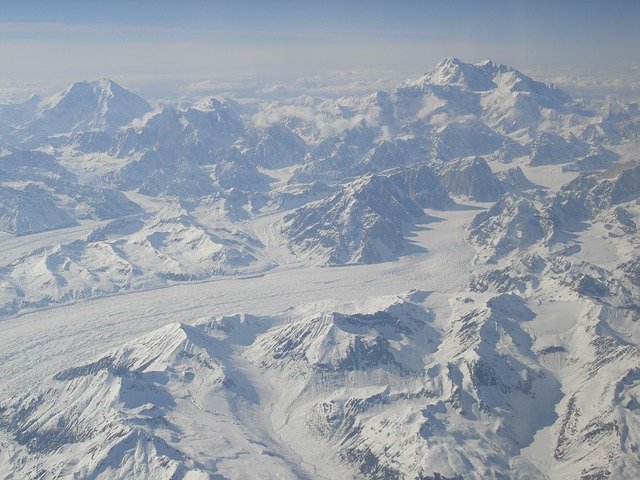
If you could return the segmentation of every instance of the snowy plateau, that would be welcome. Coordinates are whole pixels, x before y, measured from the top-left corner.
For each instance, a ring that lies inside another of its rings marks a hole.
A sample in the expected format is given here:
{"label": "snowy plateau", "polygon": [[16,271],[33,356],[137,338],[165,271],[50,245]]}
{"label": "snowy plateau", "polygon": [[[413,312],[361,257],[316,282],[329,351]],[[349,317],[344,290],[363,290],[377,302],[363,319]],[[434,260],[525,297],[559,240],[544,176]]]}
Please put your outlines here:
{"label": "snowy plateau", "polygon": [[450,57],[419,77],[367,96],[332,99],[304,96],[247,107],[227,97],[156,106],[109,80],[78,82],[55,96],[0,105],[0,479],[431,479],[638,479],[640,470],[640,107],[617,100],[578,99],[492,60],[474,65]]}

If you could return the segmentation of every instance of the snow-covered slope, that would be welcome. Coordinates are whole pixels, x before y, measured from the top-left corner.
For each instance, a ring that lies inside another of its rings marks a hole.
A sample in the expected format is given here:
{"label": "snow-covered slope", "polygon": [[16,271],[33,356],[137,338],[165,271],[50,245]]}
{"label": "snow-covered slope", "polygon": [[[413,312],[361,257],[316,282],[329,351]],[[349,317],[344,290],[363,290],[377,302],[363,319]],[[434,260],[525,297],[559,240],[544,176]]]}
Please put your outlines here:
{"label": "snow-covered slope", "polygon": [[438,112],[456,112],[479,116],[488,124],[502,132],[510,133],[526,127],[536,126],[551,113],[552,117],[571,108],[571,98],[554,85],[546,85],[530,78],[517,70],[507,66],[488,61],[477,64],[469,64],[455,58],[448,58],[421,77],[403,83],[396,92],[400,96],[408,96],[423,95],[439,99],[445,105]]}
{"label": "snow-covered slope", "polygon": [[[64,370],[53,376],[51,389],[0,407],[2,429],[15,435],[16,449],[6,453],[27,457],[31,460],[16,469],[16,473],[24,477],[56,478],[74,476],[109,479],[140,478],[192,479],[211,478],[250,478],[258,471],[265,478],[298,478],[305,469],[293,463],[286,443],[279,447],[274,444],[275,433],[253,424],[250,418],[260,416],[257,394],[245,374],[232,363],[230,356],[238,342],[249,341],[261,327],[259,320],[246,316],[237,316],[195,326],[173,323],[120,348],[111,351],[89,364]],[[188,439],[182,435],[184,431],[199,432]]]}
{"label": "snow-covered slope", "polygon": [[[3,401],[0,410],[0,426],[10,449],[1,461],[23,475],[44,474],[44,478],[81,473],[99,478],[123,478],[134,475],[183,478],[187,470],[242,479],[261,467],[266,478],[297,478],[301,475],[322,478],[507,478],[524,474],[542,476],[541,466],[524,455],[540,428],[551,427],[554,440],[551,447],[559,472],[599,473],[600,451],[609,451],[613,471],[637,472],[634,456],[623,452],[636,441],[629,437],[622,451],[614,442],[616,425],[607,422],[614,410],[587,408],[589,393],[597,384],[589,373],[604,368],[619,379],[600,403],[609,406],[619,394],[628,411],[616,418],[636,433],[632,413],[637,387],[633,369],[623,368],[638,352],[598,341],[599,334],[577,322],[575,333],[597,339],[587,349],[616,359],[585,364],[584,371],[562,360],[576,345],[541,344],[533,333],[545,319],[516,294],[459,294],[452,297],[447,314],[435,314],[423,305],[430,295],[414,291],[403,295],[375,298],[353,304],[318,303],[301,307],[285,316],[265,318],[239,315],[188,325],[173,322],[122,347],[97,356],[91,362],[55,373],[34,393]],[[556,374],[564,368],[581,374],[570,396]],[[583,430],[584,438],[570,433]],[[11,463],[18,456],[24,461]]]}
{"label": "snow-covered slope", "polygon": [[140,118],[150,111],[150,106],[145,100],[108,79],[102,79],[92,82],[76,82],[62,92],[41,102],[33,119],[19,125],[19,129],[25,132],[47,135],[77,131],[102,130],[113,133],[120,127],[128,124],[136,118]]}
{"label": "snow-covered slope", "polygon": [[[561,395],[557,384],[535,360],[519,324],[531,320],[532,314],[517,297],[509,295],[475,301],[468,297],[453,302],[451,316],[439,322],[413,302],[424,295],[416,291],[403,298],[379,299],[380,309],[348,314],[316,314],[259,336],[249,355],[279,387],[278,408],[274,413],[286,421],[284,431],[313,458],[322,458],[315,453],[319,443],[333,457],[356,467],[359,474],[366,478],[452,478],[480,478],[509,476],[510,466],[498,460],[506,451],[516,452],[530,441],[535,431],[527,425],[550,423],[554,417],[553,406]],[[457,443],[456,438],[465,438],[464,444]]]}
{"label": "snow-covered slope", "polygon": [[39,231],[67,227],[75,224],[80,220],[104,220],[142,213],[143,209],[120,192],[113,189],[79,184],[77,177],[61,166],[54,157],[41,152],[16,150],[0,156],[0,185],[3,189],[3,209],[5,218],[13,218],[5,230],[17,234],[24,234]]}
{"label": "snow-covered slope", "polygon": [[339,191],[319,201],[308,204],[285,216],[280,230],[288,239],[290,247],[297,255],[310,258],[316,263],[326,265],[361,263],[373,263],[391,259],[406,252],[406,248],[403,232],[412,220],[422,215],[421,209],[415,204],[407,193],[397,186],[393,180],[384,175],[368,175],[346,185]]}
{"label": "snow-covered slope", "polygon": [[155,149],[146,152],[138,158],[135,158],[117,169],[104,174],[103,181],[107,184],[123,190],[136,190],[143,194],[156,197],[163,196],[190,197],[198,197],[210,194],[215,191],[212,180],[200,167],[197,162],[180,156],[176,157],[171,151],[160,149]]}
{"label": "snow-covered slope", "polygon": [[3,267],[2,281],[7,290],[0,299],[3,314],[26,308],[40,307],[48,304],[111,294],[123,291],[156,288],[173,281],[201,280],[212,277],[260,272],[270,267],[270,263],[261,257],[259,240],[236,228],[230,229],[222,225],[211,229],[198,222],[178,204],[169,204],[145,220],[133,217],[114,220],[95,228],[82,238],[71,242],[38,248]]}
{"label": "snow-covered slope", "polygon": [[532,152],[529,161],[530,165],[534,166],[550,164],[566,163],[574,161],[578,157],[586,154],[588,150],[586,144],[579,142],[577,138],[573,137],[566,139],[555,133],[551,132],[540,132],[533,141],[531,145]]}
{"label": "snow-covered slope", "polygon": [[263,130],[251,130],[236,143],[236,147],[250,163],[254,165],[272,169],[290,166],[301,162],[307,151],[307,145],[298,135],[281,124],[278,124],[270,126]]}
{"label": "snow-covered slope", "polygon": [[638,160],[640,109],[616,100],[577,99],[494,61],[472,64],[450,58],[419,78],[367,96],[330,99],[306,96],[243,108],[234,100],[219,98],[150,108],[144,100],[108,81],[80,82],[59,95],[0,107],[0,478],[309,478],[440,479],[531,478],[628,479],[640,477],[640,328],[640,164]]}
{"label": "snow-covered slope", "polygon": [[76,224],[75,220],[63,210],[59,208],[39,189],[31,185],[26,185],[24,189],[18,189],[4,186],[0,186],[0,230],[17,235],[23,235],[48,230],[68,227]]}
{"label": "snow-covered slope", "polygon": [[501,197],[508,189],[508,184],[500,180],[493,172],[483,157],[467,157],[445,163],[439,167],[441,180],[446,189],[453,194],[463,196],[481,202],[494,201]]}
{"label": "snow-covered slope", "polygon": [[228,147],[245,131],[239,105],[232,100],[219,100],[211,98],[185,110],[169,106],[145,116],[140,123],[119,132],[115,140],[116,144],[113,150],[121,157],[152,149],[162,149],[177,157],[185,157],[200,164],[208,164],[213,162],[216,150]]}
{"label": "snow-covered slope", "polygon": [[463,119],[460,121],[446,122],[444,126],[437,128],[432,134],[433,155],[437,158],[446,160],[458,157],[464,157],[474,155],[484,155],[494,152],[503,146],[506,141],[501,135],[497,133],[481,121],[474,119]]}
{"label": "snow-covered slope", "polygon": [[480,245],[490,247],[488,261],[494,263],[496,259],[515,251],[517,252],[545,238],[545,226],[540,212],[530,200],[518,197],[507,193],[488,210],[477,215],[469,226],[469,237],[471,242]]}
{"label": "snow-covered slope", "polygon": [[27,121],[35,115],[42,99],[38,94],[34,94],[22,101],[0,105],[0,127],[2,132],[7,131],[9,132],[21,124]]}

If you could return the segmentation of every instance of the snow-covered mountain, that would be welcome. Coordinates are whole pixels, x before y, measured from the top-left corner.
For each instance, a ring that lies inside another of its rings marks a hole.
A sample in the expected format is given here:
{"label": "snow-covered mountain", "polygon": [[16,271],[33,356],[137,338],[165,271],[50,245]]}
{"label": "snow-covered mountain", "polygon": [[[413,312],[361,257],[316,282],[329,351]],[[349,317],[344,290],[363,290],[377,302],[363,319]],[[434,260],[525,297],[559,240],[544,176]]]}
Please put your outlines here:
{"label": "snow-covered mountain", "polygon": [[[453,329],[436,325],[432,314],[419,305],[426,294],[414,291],[406,295],[379,299],[373,305],[350,306],[351,313],[312,309],[280,326],[282,319],[234,316],[192,325],[173,323],[83,365],[62,370],[49,379],[48,388],[2,404],[0,426],[16,439],[13,453],[28,460],[19,467],[20,474],[54,476],[83,472],[99,478],[123,478],[130,474],[185,478],[186,470],[212,474],[234,473],[243,477],[260,465],[271,475],[295,478],[311,463],[319,476],[330,475],[332,466],[342,465],[343,473],[381,478],[409,470],[429,476],[480,478],[487,475],[508,474],[510,467],[499,461],[501,448],[516,451],[533,433],[519,417],[525,416],[534,424],[551,420],[553,402],[559,396],[558,385],[532,360],[526,345],[506,347],[502,354],[495,351],[496,330],[506,329],[518,341],[524,334],[516,325],[532,316],[514,296],[501,296],[476,304],[468,298],[453,311]],[[456,437],[482,425],[483,434],[468,448],[456,445]],[[496,452],[488,463],[487,450]],[[179,435],[185,429],[198,435]],[[237,452],[244,450],[243,459],[237,459]],[[273,393],[263,387],[270,383]]]}
{"label": "snow-covered mountain", "polygon": [[588,152],[588,147],[585,143],[578,140],[575,136],[571,135],[569,139],[565,139],[556,133],[552,132],[540,132],[532,142],[531,145],[532,152],[529,161],[532,166],[551,164],[565,163],[573,161],[578,157],[584,155]]}
{"label": "snow-covered mountain", "polygon": [[447,112],[454,111],[479,116],[488,124],[500,131],[510,133],[523,128],[537,125],[550,113],[552,117],[571,108],[571,98],[556,87],[535,81],[517,70],[507,66],[488,61],[477,64],[469,64],[455,58],[448,58],[421,77],[403,83],[396,92],[399,96],[410,96],[423,95],[436,98],[445,103],[438,112]]}
{"label": "snow-covered mountain", "polygon": [[67,213],[55,205],[53,201],[38,188],[28,184],[22,189],[0,186],[0,230],[13,234],[17,236],[76,225],[78,223]]}
{"label": "snow-covered mountain", "polygon": [[501,197],[509,188],[507,183],[499,179],[493,172],[483,157],[469,157],[452,160],[440,166],[440,176],[443,184],[451,193],[463,196],[481,202],[494,201]]}
{"label": "snow-covered mountain", "polygon": [[2,215],[6,222],[4,230],[19,235],[40,231],[68,227],[74,225],[81,220],[104,220],[143,213],[143,209],[119,191],[114,189],[79,184],[78,178],[59,164],[54,157],[38,151],[28,151],[16,150],[0,156],[0,185],[3,190]]}
{"label": "snow-covered mountain", "polygon": [[541,360],[563,384],[564,397],[555,408],[559,418],[547,432],[552,445],[552,477],[575,476],[581,478],[632,478],[638,470],[638,461],[631,453],[637,447],[636,433],[621,436],[620,431],[635,431],[638,411],[632,405],[637,395],[638,383],[634,380],[638,353],[637,312],[638,289],[633,266],[638,243],[637,227],[638,215],[637,202],[638,188],[633,165],[628,165],[604,174],[580,176],[537,206],[527,200],[507,196],[475,219],[470,228],[470,238],[479,247],[479,256],[499,265],[477,276],[472,285],[477,291],[517,291],[540,311],[554,312],[553,302],[563,302],[568,307],[573,304],[577,308],[561,308],[546,319],[535,320],[530,329],[534,339],[533,350],[538,352]]}
{"label": "snow-covered mountain", "polygon": [[183,156],[202,164],[212,163],[214,154],[218,149],[225,148],[234,142],[244,131],[239,105],[232,100],[220,101],[214,98],[209,99],[185,110],[168,106],[144,117],[140,123],[123,130],[116,136],[114,149],[119,156],[126,156],[151,149],[164,149],[176,156]]}
{"label": "snow-covered mountain", "polygon": [[107,184],[123,190],[136,190],[143,194],[156,197],[161,196],[168,196],[185,197],[209,195],[215,191],[212,179],[200,167],[196,161],[180,156],[176,157],[173,152],[161,149],[152,149],[139,156],[134,158],[120,167],[105,174],[102,180]]}
{"label": "snow-covered mountain", "polygon": [[290,247],[297,255],[311,258],[314,262],[325,265],[361,263],[374,263],[391,259],[405,252],[406,248],[403,232],[413,220],[421,216],[422,212],[405,190],[399,188],[391,177],[380,175],[365,176],[346,185],[339,191],[321,200],[306,205],[285,216],[280,230],[288,239]]}
{"label": "snow-covered mountain", "polygon": [[147,101],[107,79],[101,79],[93,82],[76,82],[59,94],[42,100],[39,104],[33,117],[24,122],[11,123],[20,130],[24,132],[49,135],[77,131],[100,130],[113,133],[123,126],[128,124],[134,119],[143,117],[151,109]]}
{"label": "snow-covered mountain", "polygon": [[540,212],[530,200],[518,197],[512,194],[505,194],[485,212],[478,214],[469,226],[470,241],[476,244],[489,247],[488,262],[494,262],[498,258],[515,251],[519,252],[529,246],[545,238],[545,230],[544,221]]}
{"label": "snow-covered mountain", "polygon": [[308,148],[305,142],[294,132],[280,124],[275,124],[263,129],[250,130],[241,139],[236,142],[235,146],[249,162],[253,165],[272,169],[290,166],[301,162],[307,152]]}
{"label": "snow-covered mountain", "polygon": [[203,280],[207,278],[261,272],[272,266],[260,253],[261,244],[258,239],[236,228],[230,229],[223,225],[208,227],[199,222],[178,204],[172,203],[147,218],[129,217],[113,220],[95,228],[83,237],[68,243],[54,244],[31,251],[3,267],[3,282],[11,287],[9,293],[0,297],[0,310],[6,314],[27,307],[35,307],[64,302],[76,299],[102,296],[129,290],[157,288],[173,281]]}
{"label": "snow-covered mountain", "polygon": [[[256,394],[244,373],[231,363],[229,356],[237,346],[236,332],[250,340],[261,328],[259,320],[246,316],[237,316],[195,326],[173,323],[107,354],[90,364],[65,370],[53,376],[51,389],[2,407],[2,427],[17,434],[17,449],[10,453],[34,459],[15,473],[28,477],[51,478],[78,475],[96,478],[225,478],[229,475],[247,478],[257,471],[292,479],[299,471],[286,456],[286,443],[277,448],[267,433],[254,428],[241,417],[259,415]],[[181,430],[198,427],[201,432],[199,439],[179,440]],[[32,404],[30,415],[21,406]],[[216,452],[213,458],[207,452]]]}
{"label": "snow-covered mountain", "polygon": [[22,101],[0,105],[0,128],[9,132],[12,129],[24,123],[35,116],[38,110],[38,107],[42,99],[39,95],[35,94]]}
{"label": "snow-covered mountain", "polygon": [[76,83],[56,96],[0,105],[0,478],[311,478],[438,479],[531,478],[630,479],[640,476],[640,322],[640,163],[638,157],[640,109],[616,100],[573,99],[554,86],[538,82],[515,69],[489,61],[472,65],[450,57],[419,77],[367,96],[330,99],[307,96],[246,107],[223,97],[151,107],[145,100],[108,80]]}
{"label": "snow-covered mountain", "polygon": [[[575,335],[596,340],[588,349],[616,359],[605,363],[595,357],[582,368],[565,360],[577,344],[541,344],[531,336],[539,317],[518,294],[465,294],[451,298],[450,313],[440,318],[423,305],[430,295],[415,291],[402,295],[372,299],[362,303],[334,306],[315,304],[300,308],[292,315],[280,318],[238,315],[187,325],[174,322],[80,366],[67,368],[48,378],[46,385],[31,394],[3,402],[0,411],[0,427],[13,440],[10,453],[25,460],[15,467],[20,474],[52,476],[84,472],[98,478],[124,478],[130,475],[188,478],[187,470],[201,475],[246,476],[256,468],[264,468],[268,475],[292,478],[306,475],[324,477],[490,478],[544,474],[525,454],[539,428],[551,427],[552,451],[559,471],[601,475],[600,462],[609,458],[612,471],[637,471],[637,459],[625,450],[634,444],[632,439],[617,447],[614,423],[607,423],[614,412],[609,406],[599,411],[585,407],[595,383],[589,373],[605,369],[619,379],[602,401],[605,406],[620,394],[628,413],[619,412],[615,422],[631,417],[637,388],[634,370],[626,368],[638,353],[610,343],[598,343],[599,333],[578,322]],[[555,373],[565,368],[580,375],[569,398]],[[584,437],[574,435],[571,431],[584,431]],[[564,408],[559,417],[556,404]]]}

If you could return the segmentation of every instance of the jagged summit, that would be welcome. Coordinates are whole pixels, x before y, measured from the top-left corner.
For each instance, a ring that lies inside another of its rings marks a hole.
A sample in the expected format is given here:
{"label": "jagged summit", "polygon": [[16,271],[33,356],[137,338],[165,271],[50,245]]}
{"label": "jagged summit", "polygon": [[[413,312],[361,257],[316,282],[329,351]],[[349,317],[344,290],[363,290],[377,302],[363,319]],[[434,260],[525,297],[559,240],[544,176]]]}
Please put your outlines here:
{"label": "jagged summit", "polygon": [[491,77],[487,75],[475,65],[463,62],[457,58],[451,57],[445,59],[424,75],[418,79],[418,83],[447,86],[459,86],[467,88],[474,91],[481,91],[490,90],[496,87]]}
{"label": "jagged summit", "polygon": [[402,86],[421,86],[432,85],[449,87],[454,86],[478,92],[483,92],[498,89],[502,89],[514,92],[527,92],[550,97],[558,102],[566,101],[570,98],[555,85],[547,85],[532,79],[515,68],[489,60],[474,64],[464,62],[456,57],[448,57],[418,79],[406,81]]}
{"label": "jagged summit", "polygon": [[325,265],[360,263],[374,263],[390,259],[405,252],[402,227],[413,218],[421,217],[422,212],[395,178],[383,175],[366,175],[347,184],[339,191],[317,202],[309,203],[285,217],[281,229],[289,240],[291,250],[308,257],[318,264]]}

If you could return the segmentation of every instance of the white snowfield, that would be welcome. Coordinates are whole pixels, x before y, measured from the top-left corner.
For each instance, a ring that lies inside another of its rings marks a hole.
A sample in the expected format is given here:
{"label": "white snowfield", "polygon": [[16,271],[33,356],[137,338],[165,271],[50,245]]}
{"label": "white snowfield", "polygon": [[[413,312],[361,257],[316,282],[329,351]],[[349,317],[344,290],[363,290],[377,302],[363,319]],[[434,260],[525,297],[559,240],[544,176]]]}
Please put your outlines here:
{"label": "white snowfield", "polygon": [[79,82],[54,97],[0,106],[0,478],[183,479],[541,479],[640,479],[640,111],[634,103],[583,101],[492,61],[472,65],[450,57],[419,78],[404,82],[392,91],[335,100],[303,97],[263,105],[250,116],[232,99],[208,98],[189,106],[167,106],[154,110],[145,100],[110,81]]}

